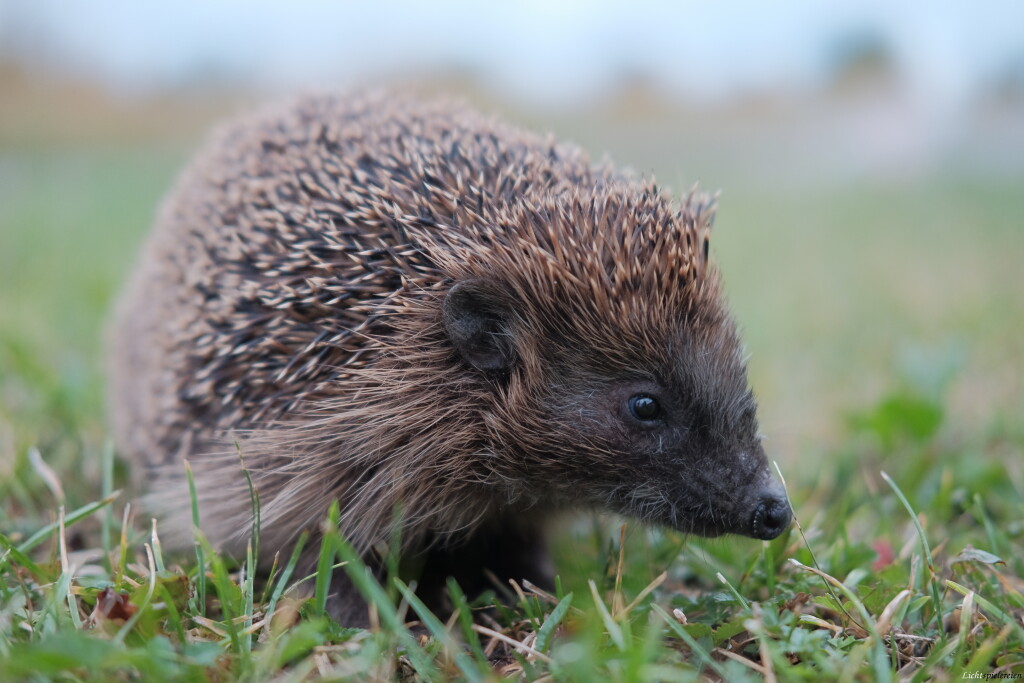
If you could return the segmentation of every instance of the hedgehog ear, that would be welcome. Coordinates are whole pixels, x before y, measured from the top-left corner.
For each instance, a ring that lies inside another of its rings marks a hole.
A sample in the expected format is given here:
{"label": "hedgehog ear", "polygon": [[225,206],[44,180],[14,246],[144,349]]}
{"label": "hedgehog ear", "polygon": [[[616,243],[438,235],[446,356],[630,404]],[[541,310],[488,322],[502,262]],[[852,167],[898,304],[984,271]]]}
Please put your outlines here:
{"label": "hedgehog ear", "polygon": [[479,370],[486,372],[508,372],[516,362],[512,333],[513,308],[507,297],[501,295],[495,285],[484,280],[470,280],[456,283],[445,296],[442,308],[443,323],[449,338],[463,359]]}

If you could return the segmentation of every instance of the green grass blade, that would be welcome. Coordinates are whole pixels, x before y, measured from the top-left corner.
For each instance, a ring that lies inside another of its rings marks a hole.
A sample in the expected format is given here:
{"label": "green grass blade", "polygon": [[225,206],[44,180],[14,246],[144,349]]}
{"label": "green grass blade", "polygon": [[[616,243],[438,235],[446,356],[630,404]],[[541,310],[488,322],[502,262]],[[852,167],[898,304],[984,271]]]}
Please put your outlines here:
{"label": "green grass blade", "polygon": [[472,610],[463,592],[454,578],[449,577],[447,584],[449,595],[452,601],[463,636],[478,663],[488,665],[488,660],[480,644],[478,635],[473,629],[473,619]]}
{"label": "green grass blade", "polygon": [[[975,592],[973,598],[980,608],[999,618],[1002,623],[1015,631],[1022,640],[1024,640],[1024,628],[1019,625],[1014,617],[1003,610],[990,601]],[[944,584],[962,595],[966,596],[973,592],[964,586],[951,580],[946,580]]]}
{"label": "green grass blade", "polygon": [[393,581],[401,594],[408,602],[432,636],[441,643],[468,681],[475,682],[481,681],[485,678],[474,661],[464,652],[459,644],[441,622],[411,590],[399,578],[394,578]]}
{"label": "green grass blade", "polygon": [[317,564],[315,578],[316,576],[313,604],[313,615],[322,616],[326,613],[326,604],[333,573],[333,559],[335,555],[335,545],[332,539],[325,535],[322,539]]}
{"label": "green grass blade", "polygon": [[676,620],[657,604],[652,604],[652,608],[662,619],[673,633],[683,640],[693,653],[701,662],[705,666],[716,674],[723,680],[729,680],[728,674],[722,666],[716,661],[711,656]]}
{"label": "green grass blade", "polygon": [[190,497],[194,544],[197,562],[196,579],[196,597],[197,613],[205,617],[206,609],[207,580],[206,573],[206,562],[204,546],[201,538],[200,513],[198,496],[192,469],[188,460],[184,460],[184,464]]}
{"label": "green grass blade", "polygon": [[943,607],[938,588],[937,576],[934,566],[929,542],[917,514],[900,488],[886,472],[881,470],[880,474],[896,495],[907,511],[916,529],[928,571],[927,588],[932,600],[934,614],[933,619],[941,623],[943,612]]}
{"label": "green grass blade", "polygon": [[[120,495],[121,491],[116,491],[102,499],[82,506],[66,516],[64,522],[65,526],[70,526],[111,504]],[[17,549],[22,553],[27,553],[55,533],[59,527],[59,522],[54,522],[44,526],[26,540],[18,545]]]}
{"label": "green grass blade", "polygon": [[[114,492],[113,486],[114,480],[114,446],[112,440],[107,439],[104,443],[101,453],[101,495],[103,499],[109,498]],[[103,561],[108,573],[113,571],[111,560],[112,542],[111,533],[115,523],[113,505],[104,507],[101,526],[101,546],[104,552]]]}
{"label": "green grass blade", "polygon": [[438,680],[441,674],[434,665],[430,656],[420,647],[401,621],[384,588],[373,577],[369,569],[352,547],[337,531],[332,529],[326,536],[334,540],[338,555],[346,563],[344,568],[353,584],[367,602],[376,608],[382,627],[402,645],[412,665],[421,676],[428,680]]}
{"label": "green grass blade", "polygon": [[573,593],[570,592],[562,599],[548,615],[537,633],[535,644],[535,649],[542,652],[547,652],[552,637],[557,627],[564,618],[572,604],[573,597]]}
{"label": "green grass blade", "polygon": [[621,652],[625,652],[627,648],[625,639],[620,625],[616,623],[600,596],[597,589],[596,583],[592,580],[588,580],[588,584],[596,607],[608,633],[613,642]]}
{"label": "green grass blade", "polygon": [[46,583],[52,580],[52,573],[41,568],[27,555],[16,547],[4,534],[0,533],[0,545],[5,551],[4,557],[0,561],[0,571],[3,571],[5,566],[12,560],[22,567],[28,570],[36,580],[42,583]]}
{"label": "green grass blade", "polygon": [[302,552],[309,537],[308,532],[303,532],[296,543],[289,560],[281,573],[277,578],[272,594],[265,610],[268,618],[267,625],[268,631],[271,626],[271,621],[275,612],[278,601],[285,591],[297,565]]}

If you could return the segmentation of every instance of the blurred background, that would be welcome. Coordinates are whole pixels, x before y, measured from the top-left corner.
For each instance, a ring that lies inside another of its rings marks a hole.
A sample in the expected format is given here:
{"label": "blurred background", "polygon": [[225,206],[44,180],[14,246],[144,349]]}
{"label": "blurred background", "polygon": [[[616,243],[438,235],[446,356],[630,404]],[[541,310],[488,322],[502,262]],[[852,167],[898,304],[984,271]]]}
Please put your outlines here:
{"label": "blurred background", "polygon": [[[37,445],[51,463],[83,462],[104,443],[101,336],[104,316],[163,195],[213,122],[261,102],[306,89],[375,86],[458,95],[526,127],[547,130],[683,193],[695,182],[722,193],[713,247],[744,334],[768,450],[794,478],[815,477],[830,453],[857,439],[884,467],[894,439],[907,432],[925,440],[938,432],[970,458],[1020,459],[1024,390],[1024,6],[1018,2],[653,2],[559,2],[483,3],[464,1],[349,3],[307,0],[284,3],[224,0],[165,3],[0,0],[0,480],[24,464],[28,448]],[[11,483],[4,497],[30,495]]]}

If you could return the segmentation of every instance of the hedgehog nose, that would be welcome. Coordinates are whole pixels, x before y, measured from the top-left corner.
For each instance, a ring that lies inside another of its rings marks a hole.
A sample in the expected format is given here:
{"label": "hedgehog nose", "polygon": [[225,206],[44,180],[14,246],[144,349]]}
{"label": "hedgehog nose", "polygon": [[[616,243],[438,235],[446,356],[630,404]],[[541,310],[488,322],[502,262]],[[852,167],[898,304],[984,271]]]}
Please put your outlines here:
{"label": "hedgehog nose", "polygon": [[763,494],[754,512],[751,529],[753,537],[764,540],[770,540],[776,538],[791,524],[791,510],[789,502],[785,495],[772,492]]}

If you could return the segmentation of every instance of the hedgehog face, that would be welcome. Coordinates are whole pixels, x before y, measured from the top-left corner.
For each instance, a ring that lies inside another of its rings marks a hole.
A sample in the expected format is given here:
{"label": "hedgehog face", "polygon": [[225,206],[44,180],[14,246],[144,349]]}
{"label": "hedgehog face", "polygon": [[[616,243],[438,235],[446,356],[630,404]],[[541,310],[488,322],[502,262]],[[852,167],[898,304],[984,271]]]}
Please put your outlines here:
{"label": "hedgehog face", "polygon": [[[444,326],[461,359],[489,378],[494,389],[493,426],[502,433],[498,441],[520,472],[507,479],[520,481],[528,474],[535,490],[548,490],[553,502],[603,508],[704,536],[734,533],[765,539],[775,538],[790,524],[790,507],[783,490],[771,475],[757,430],[756,405],[747,383],[746,373],[733,323],[726,315],[713,315],[696,324],[691,319],[659,331],[648,330],[647,341],[631,343],[636,331],[610,329],[597,345],[592,332],[582,333],[568,320],[525,321],[507,294],[491,284],[471,280],[452,287],[444,303]],[[635,348],[637,353],[622,353],[622,348]]]}
{"label": "hedgehog face", "polygon": [[[579,373],[576,360],[554,362],[545,405],[554,407],[549,413],[550,439],[563,454],[576,445],[576,452],[562,457],[581,464],[581,471],[572,480],[600,483],[584,490],[585,503],[596,504],[632,516],[704,536],[734,533],[765,539],[777,537],[790,522],[789,504],[780,485],[773,479],[758,433],[755,402],[747,384],[741,360],[709,353],[709,349],[685,345],[674,354],[678,362],[658,373],[619,370]],[[571,420],[556,419],[551,412],[573,416]]]}

